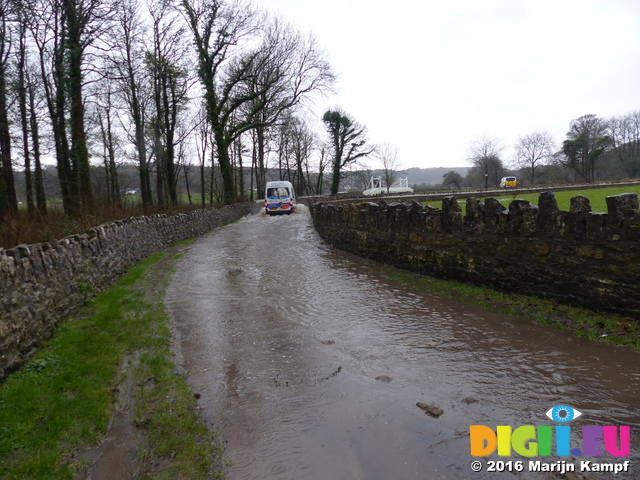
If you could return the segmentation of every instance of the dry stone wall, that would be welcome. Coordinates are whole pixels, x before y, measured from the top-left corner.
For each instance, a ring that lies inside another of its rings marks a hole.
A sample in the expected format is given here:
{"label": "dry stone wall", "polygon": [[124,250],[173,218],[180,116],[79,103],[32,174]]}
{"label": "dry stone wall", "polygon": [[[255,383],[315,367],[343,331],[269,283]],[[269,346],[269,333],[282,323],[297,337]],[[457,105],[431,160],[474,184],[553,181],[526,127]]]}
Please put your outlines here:
{"label": "dry stone wall", "polygon": [[8,371],[14,369],[46,339],[50,336],[59,320],[70,313],[89,297],[112,284],[130,267],[147,256],[162,250],[178,241],[197,236],[255,211],[259,206],[251,204],[239,204],[218,209],[204,209],[174,216],[160,215],[132,218],[102,225],[91,229],[85,234],[71,236],[57,241],[33,245],[22,245],[6,250],[0,249],[0,379]]}
{"label": "dry stone wall", "polygon": [[493,286],[504,291],[537,295],[565,303],[579,304],[595,309],[619,313],[640,320],[640,218],[637,194],[625,194],[607,197],[608,213],[592,213],[588,198],[581,196],[573,197],[569,211],[560,211],[552,191],[540,194],[538,206],[522,200],[515,200],[506,209],[497,199],[489,198],[483,202],[475,198],[467,198],[465,215],[454,197],[445,198],[440,209],[413,203],[368,202],[339,205],[318,202],[310,207],[315,227],[323,239],[339,248],[425,275]]}

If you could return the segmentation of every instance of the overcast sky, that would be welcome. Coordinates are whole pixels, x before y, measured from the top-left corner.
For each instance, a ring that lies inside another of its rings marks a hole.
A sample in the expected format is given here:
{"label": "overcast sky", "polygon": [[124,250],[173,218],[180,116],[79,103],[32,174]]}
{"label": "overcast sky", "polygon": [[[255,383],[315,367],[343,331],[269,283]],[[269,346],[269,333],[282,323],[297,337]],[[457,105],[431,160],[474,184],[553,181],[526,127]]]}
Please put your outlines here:
{"label": "overcast sky", "polygon": [[[473,139],[483,135],[501,138],[506,147],[513,145],[520,137],[537,130],[548,130],[560,146],[572,120],[588,113],[607,118],[640,110],[640,0],[397,0],[393,2],[378,0],[254,0],[304,31],[312,31],[324,49],[338,77],[337,95],[320,100],[317,107],[319,116],[329,108],[338,106],[368,128],[370,143],[391,143],[397,147],[402,168],[467,166],[467,147]],[[505,163],[510,164],[512,153],[509,147],[503,153]]]}

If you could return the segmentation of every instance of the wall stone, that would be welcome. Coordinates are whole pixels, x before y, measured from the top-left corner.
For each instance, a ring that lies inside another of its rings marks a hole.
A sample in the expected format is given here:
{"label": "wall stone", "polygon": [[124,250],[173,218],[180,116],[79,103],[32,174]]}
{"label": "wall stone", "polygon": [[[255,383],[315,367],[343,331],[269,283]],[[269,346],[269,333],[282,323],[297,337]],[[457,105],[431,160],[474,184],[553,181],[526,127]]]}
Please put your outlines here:
{"label": "wall stone", "polygon": [[91,229],[86,233],[42,244],[22,245],[6,250],[0,248],[0,379],[8,371],[16,368],[45,340],[50,337],[57,323],[80,305],[89,297],[113,284],[128,268],[147,256],[162,250],[178,241],[191,238],[255,212],[261,207],[257,204],[239,204],[218,209],[210,208],[173,216],[162,215],[132,218],[102,225]]}
{"label": "wall stone", "polygon": [[506,208],[496,199],[467,198],[465,215],[453,197],[443,199],[441,209],[423,206],[417,202],[407,203],[367,202],[338,205],[327,203],[317,203],[310,205],[315,227],[325,241],[344,250],[422,274],[436,277],[492,286],[504,291],[536,295],[564,303],[578,304],[594,309],[618,313],[640,320],[640,217],[637,194],[625,194],[607,197],[608,213],[593,213],[587,197],[573,197],[569,211],[559,211],[553,192],[542,192],[537,206],[522,200],[515,200]]}

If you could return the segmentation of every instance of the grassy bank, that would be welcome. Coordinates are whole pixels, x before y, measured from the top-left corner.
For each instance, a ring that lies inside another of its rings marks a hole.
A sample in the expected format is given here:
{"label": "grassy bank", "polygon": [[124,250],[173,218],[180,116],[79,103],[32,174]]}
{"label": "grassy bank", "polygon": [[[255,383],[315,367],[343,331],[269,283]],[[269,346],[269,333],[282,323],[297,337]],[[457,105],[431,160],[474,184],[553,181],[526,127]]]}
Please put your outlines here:
{"label": "grassy bank", "polygon": [[[633,193],[640,194],[640,185],[631,185],[633,186],[602,188],[596,188],[580,190],[561,191],[553,192],[560,210],[568,211],[570,207],[570,202],[571,198],[579,195],[583,195],[589,198],[593,212],[607,212],[606,197],[626,193]],[[498,196],[492,196],[498,200],[507,208],[514,199],[519,199],[528,201],[536,205],[538,205],[539,193],[520,194],[517,190],[509,194]],[[425,205],[441,208],[441,200],[434,202],[425,202]],[[464,212],[466,207],[466,199],[461,199],[458,201]]]}
{"label": "grassy bank", "polygon": [[107,432],[115,405],[125,381],[131,385],[129,407],[141,440],[135,447],[134,467],[139,478],[170,478],[193,479],[221,477],[222,452],[195,412],[195,400],[183,377],[176,375],[169,344],[168,319],[162,301],[173,263],[178,253],[155,254],[130,270],[118,284],[94,298],[77,317],[62,323],[51,340],[18,371],[8,376],[0,386],[0,477],[8,479],[58,479],[85,478],[93,461],[82,453],[99,444]]}

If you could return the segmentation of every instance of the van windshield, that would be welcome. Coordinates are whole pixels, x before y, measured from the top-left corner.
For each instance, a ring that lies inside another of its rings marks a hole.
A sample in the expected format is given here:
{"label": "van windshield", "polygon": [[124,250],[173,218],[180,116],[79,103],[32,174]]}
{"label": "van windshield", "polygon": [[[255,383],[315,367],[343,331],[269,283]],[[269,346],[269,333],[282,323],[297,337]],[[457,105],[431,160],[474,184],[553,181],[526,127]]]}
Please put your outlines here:
{"label": "van windshield", "polygon": [[272,188],[267,189],[267,198],[278,198],[289,197],[289,191],[287,187],[276,187]]}

